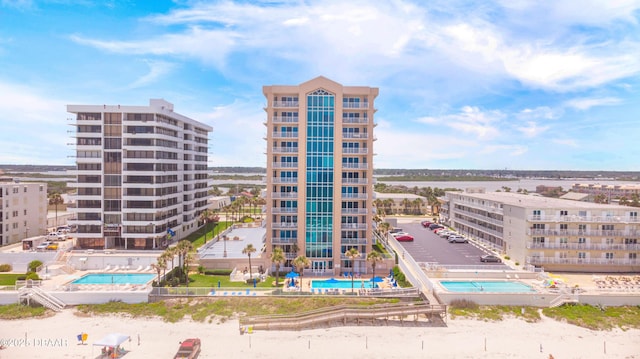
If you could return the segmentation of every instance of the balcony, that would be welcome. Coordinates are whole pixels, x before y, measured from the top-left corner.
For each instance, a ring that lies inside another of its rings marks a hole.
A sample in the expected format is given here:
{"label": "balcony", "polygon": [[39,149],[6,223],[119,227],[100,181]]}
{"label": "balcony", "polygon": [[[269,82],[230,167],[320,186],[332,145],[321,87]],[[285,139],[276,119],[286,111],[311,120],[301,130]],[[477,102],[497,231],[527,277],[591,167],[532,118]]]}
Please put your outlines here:
{"label": "balcony", "polygon": [[297,183],[298,179],[299,178],[293,177],[295,178],[284,178],[280,177],[278,178],[273,178],[272,183],[277,184],[293,184]]}
{"label": "balcony", "polygon": [[368,149],[366,148],[343,148],[342,151],[343,154],[357,154],[364,155],[368,154]]}
{"label": "balcony", "polygon": [[273,132],[272,133],[272,137],[275,138],[298,138],[298,132],[287,132],[275,131]]}
{"label": "balcony", "polygon": [[368,238],[341,238],[341,240],[340,244],[345,245],[366,245],[368,240],[366,239]]}
{"label": "balcony", "polygon": [[296,239],[294,238],[281,238],[277,237],[279,238],[272,238],[271,240],[271,244],[274,245],[292,245],[296,243]]}
{"label": "balcony", "polygon": [[343,102],[343,109],[368,109],[369,107],[369,103],[367,102]]}
{"label": "balcony", "polygon": [[273,101],[272,106],[275,108],[296,108],[299,106],[299,102],[297,101]]}
{"label": "balcony", "polygon": [[347,132],[343,133],[343,139],[368,139],[368,133],[358,133]]}
{"label": "balcony", "polygon": [[575,229],[567,230],[545,229],[527,229],[527,235],[562,236],[570,236],[593,237],[636,237],[640,236],[640,230],[579,230]]}
{"label": "balcony", "polygon": [[358,199],[367,199],[368,197],[369,196],[365,193],[366,194],[350,193],[342,193],[341,196],[343,200]]}
{"label": "balcony", "polygon": [[300,150],[299,149],[298,147],[273,147],[272,150],[272,152],[278,154],[283,154],[296,153]]}
{"label": "balcony", "polygon": [[342,122],[345,124],[366,124],[369,122],[367,117],[343,117]]}
{"label": "balcony", "polygon": [[529,264],[538,265],[559,264],[582,265],[623,266],[635,266],[640,264],[640,260],[636,259],[618,258],[609,259],[605,258],[579,258],[573,257],[569,258],[541,257],[534,256],[532,257],[526,257],[526,262]]}
{"label": "balcony", "polygon": [[272,207],[272,213],[275,214],[295,213],[299,212],[298,211],[298,208],[282,207]]}
{"label": "balcony", "polygon": [[275,123],[298,123],[298,121],[299,121],[297,116],[295,117],[288,116],[284,117],[280,116],[275,116],[272,118],[272,122]]}
{"label": "balcony", "polygon": [[342,180],[342,184],[357,184],[364,185],[368,184],[368,180],[365,178],[343,178]]}
{"label": "balcony", "polygon": [[341,214],[348,215],[366,215],[367,213],[367,209],[361,208],[363,209],[344,208],[341,210]]}
{"label": "balcony", "polygon": [[583,217],[575,215],[567,216],[545,215],[531,215],[527,217],[527,221],[536,222],[559,222],[582,223],[590,222],[601,223],[636,223],[640,222],[639,217],[631,216],[626,217],[620,216],[589,216]]}
{"label": "balcony", "polygon": [[298,223],[296,222],[282,222],[278,223],[274,222],[272,224],[272,228],[275,229],[297,229]]}
{"label": "balcony", "polygon": [[298,166],[298,162],[273,162],[272,165],[273,168],[297,168]]}
{"label": "balcony", "polygon": [[367,163],[342,163],[342,169],[352,169],[365,170],[369,167]]}
{"label": "balcony", "polygon": [[564,250],[600,250],[604,251],[609,250],[635,251],[640,250],[640,244],[620,244],[622,243],[614,244],[592,243],[527,243],[527,249],[541,249]]}
{"label": "balcony", "polygon": [[365,230],[367,229],[367,225],[366,224],[352,223],[342,223],[340,228],[343,230]]}
{"label": "balcony", "polygon": [[298,192],[272,192],[272,198],[276,199],[289,198],[297,198],[298,196]]}

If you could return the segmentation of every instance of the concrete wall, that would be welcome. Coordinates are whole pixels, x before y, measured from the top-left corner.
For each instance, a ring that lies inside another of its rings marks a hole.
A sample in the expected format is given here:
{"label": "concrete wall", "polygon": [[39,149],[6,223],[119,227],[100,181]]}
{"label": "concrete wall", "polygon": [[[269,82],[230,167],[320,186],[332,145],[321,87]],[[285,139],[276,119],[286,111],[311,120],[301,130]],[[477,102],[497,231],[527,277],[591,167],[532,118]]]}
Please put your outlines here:
{"label": "concrete wall", "polygon": [[[104,270],[109,265],[111,269],[115,266],[128,266],[133,270],[134,270],[141,266],[145,268],[156,262],[157,264],[157,257],[151,256],[147,253],[144,255],[138,255],[134,252],[129,253],[125,252],[116,254],[106,254],[102,252],[94,253],[74,253],[74,255],[68,259],[67,264],[77,270]],[[178,261],[177,256],[174,262],[174,266],[176,266]],[[171,262],[169,262],[167,266],[171,266]],[[162,253],[158,252],[158,256]]]}
{"label": "concrete wall", "polygon": [[100,304],[107,303],[111,301],[121,301],[125,303],[143,303],[148,302],[148,290],[137,290],[135,291],[113,291],[97,292],[83,291],[61,292],[48,292],[52,295],[68,305],[91,304]]}

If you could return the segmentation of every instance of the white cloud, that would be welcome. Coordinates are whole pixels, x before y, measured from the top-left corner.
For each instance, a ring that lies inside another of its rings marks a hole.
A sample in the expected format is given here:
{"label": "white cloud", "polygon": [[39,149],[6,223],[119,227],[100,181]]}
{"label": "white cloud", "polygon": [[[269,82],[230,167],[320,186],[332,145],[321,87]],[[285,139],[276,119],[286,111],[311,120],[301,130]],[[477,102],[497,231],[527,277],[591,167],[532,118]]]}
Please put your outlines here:
{"label": "white cloud", "polygon": [[432,117],[422,117],[415,121],[430,124],[439,123],[444,126],[448,127],[466,134],[476,135],[478,140],[490,140],[498,136],[500,133],[498,126],[499,121],[505,117],[500,111],[487,111],[483,112],[479,108],[470,106],[464,106],[458,114],[451,114],[438,117],[437,119]]}
{"label": "white cloud", "polygon": [[172,70],[175,64],[163,61],[147,60],[143,60],[149,67],[149,72],[136,80],[127,87],[130,88],[137,88],[145,86],[153,83]]}
{"label": "white cloud", "polygon": [[611,106],[619,104],[622,102],[621,99],[613,97],[603,97],[599,98],[578,98],[570,100],[565,102],[565,106],[574,108],[580,110],[584,111],[596,106]]}
{"label": "white cloud", "polygon": [[575,148],[579,147],[577,140],[568,138],[556,138],[551,140],[552,142],[557,144]]}
{"label": "white cloud", "polygon": [[524,126],[521,126],[517,127],[517,130],[522,133],[525,137],[530,138],[534,138],[547,131],[550,129],[550,126],[539,126],[536,122],[532,121],[528,121]]}
{"label": "white cloud", "polygon": [[551,120],[559,118],[562,114],[562,110],[558,109],[551,108],[547,106],[541,106],[534,108],[527,108],[523,110],[516,114],[517,118],[525,120],[532,119],[540,119]]}

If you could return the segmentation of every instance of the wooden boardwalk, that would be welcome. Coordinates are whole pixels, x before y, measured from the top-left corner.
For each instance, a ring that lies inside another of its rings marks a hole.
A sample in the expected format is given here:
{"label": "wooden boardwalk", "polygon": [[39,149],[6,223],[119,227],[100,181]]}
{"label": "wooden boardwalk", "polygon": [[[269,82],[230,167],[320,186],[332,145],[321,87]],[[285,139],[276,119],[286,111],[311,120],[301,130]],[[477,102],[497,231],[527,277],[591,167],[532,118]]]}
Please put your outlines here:
{"label": "wooden boardwalk", "polygon": [[437,305],[411,303],[407,304],[401,304],[366,306],[345,305],[325,308],[293,315],[277,315],[248,317],[240,318],[239,324],[241,333],[248,328],[252,330],[296,330],[311,329],[324,326],[342,326],[352,324],[358,325],[365,324],[387,324],[391,321],[400,323],[404,325],[404,322],[417,322],[422,316],[432,323],[445,323],[447,311],[446,305]]}

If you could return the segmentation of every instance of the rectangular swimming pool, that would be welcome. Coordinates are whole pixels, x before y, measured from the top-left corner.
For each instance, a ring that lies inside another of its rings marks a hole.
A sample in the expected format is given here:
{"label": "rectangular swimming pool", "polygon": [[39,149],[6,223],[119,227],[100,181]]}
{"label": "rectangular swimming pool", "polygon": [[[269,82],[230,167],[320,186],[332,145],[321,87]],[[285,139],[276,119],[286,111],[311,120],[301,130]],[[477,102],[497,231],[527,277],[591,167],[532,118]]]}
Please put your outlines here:
{"label": "rectangular swimming pool", "polygon": [[[311,289],[352,289],[352,284],[351,280],[338,280],[335,279],[331,280],[311,280]],[[372,280],[353,280],[353,289],[369,288],[368,289],[374,288]]]}
{"label": "rectangular swimming pool", "polygon": [[87,274],[73,281],[72,284],[146,284],[152,280],[157,276],[154,274],[130,273],[94,273],[92,274]]}
{"label": "rectangular swimming pool", "polygon": [[497,281],[440,281],[440,283],[447,291],[454,292],[478,292],[501,293],[519,293],[536,292],[533,288],[521,282]]}

